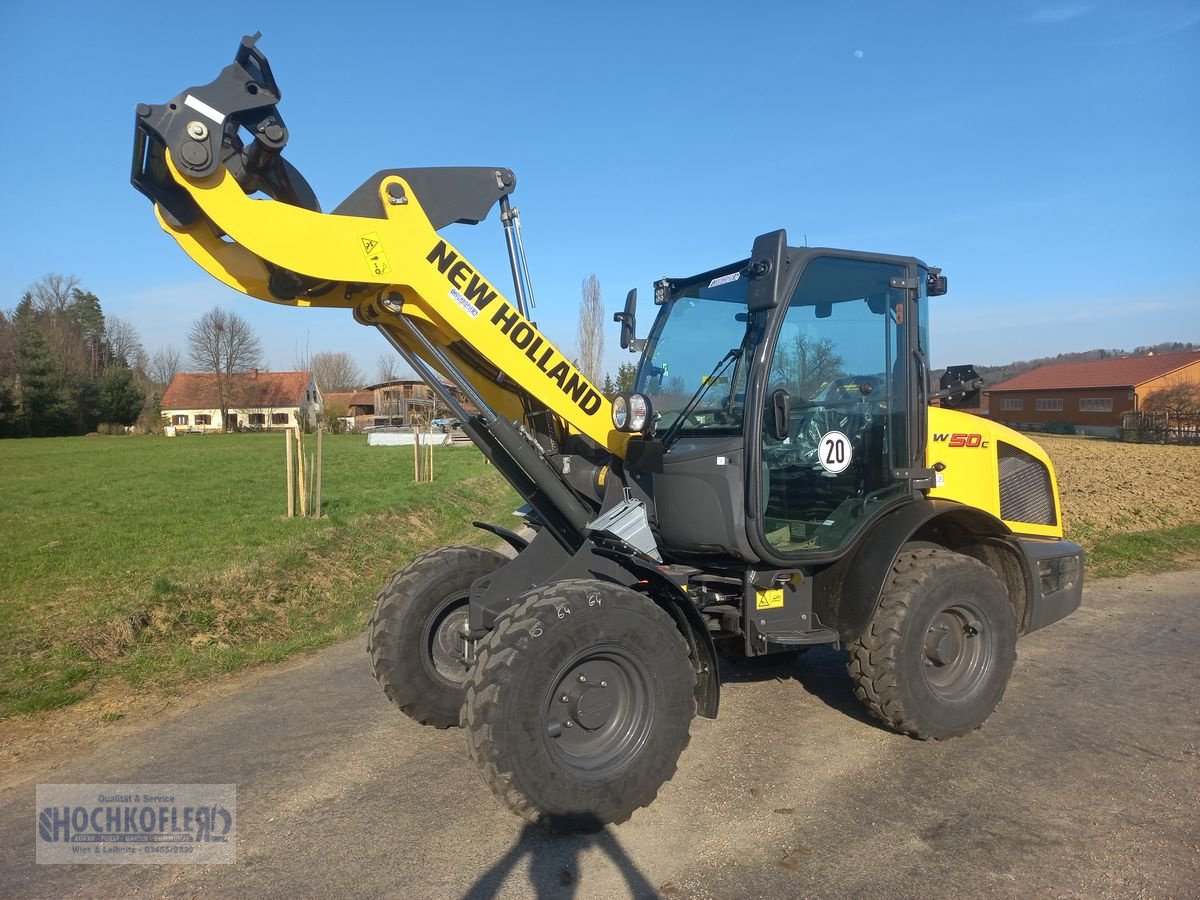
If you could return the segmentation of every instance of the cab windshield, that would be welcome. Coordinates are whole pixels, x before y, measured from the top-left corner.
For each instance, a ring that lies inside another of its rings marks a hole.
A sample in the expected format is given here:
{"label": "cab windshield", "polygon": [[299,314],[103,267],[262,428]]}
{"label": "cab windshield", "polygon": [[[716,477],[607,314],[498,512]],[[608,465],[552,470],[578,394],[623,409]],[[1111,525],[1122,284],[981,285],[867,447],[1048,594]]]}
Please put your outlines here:
{"label": "cab windshield", "polygon": [[[742,352],[746,346],[749,320],[746,302],[748,279],[740,274],[741,265],[675,289],[653,327],[638,375],[636,390],[651,398],[659,432],[673,428],[679,433],[736,434],[742,430],[749,353]],[[690,403],[692,408],[679,420]]]}

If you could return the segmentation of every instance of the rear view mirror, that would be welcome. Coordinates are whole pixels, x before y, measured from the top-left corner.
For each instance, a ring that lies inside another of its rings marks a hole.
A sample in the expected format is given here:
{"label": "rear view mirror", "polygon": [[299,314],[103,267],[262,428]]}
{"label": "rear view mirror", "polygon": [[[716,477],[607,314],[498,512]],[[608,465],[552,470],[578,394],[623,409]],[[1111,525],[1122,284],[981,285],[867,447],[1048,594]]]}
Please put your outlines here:
{"label": "rear view mirror", "polygon": [[645,342],[636,339],[636,318],[637,288],[628,291],[623,312],[614,313],[614,321],[620,323],[620,348],[627,350],[640,351]]}
{"label": "rear view mirror", "polygon": [[948,289],[946,276],[942,275],[940,269],[931,268],[927,277],[926,292],[927,296],[932,297],[945,295]]}
{"label": "rear view mirror", "polygon": [[755,239],[746,273],[751,278],[747,291],[747,307],[751,312],[774,308],[779,302],[783,268],[786,263],[786,232],[781,229],[776,231],[761,235]]}

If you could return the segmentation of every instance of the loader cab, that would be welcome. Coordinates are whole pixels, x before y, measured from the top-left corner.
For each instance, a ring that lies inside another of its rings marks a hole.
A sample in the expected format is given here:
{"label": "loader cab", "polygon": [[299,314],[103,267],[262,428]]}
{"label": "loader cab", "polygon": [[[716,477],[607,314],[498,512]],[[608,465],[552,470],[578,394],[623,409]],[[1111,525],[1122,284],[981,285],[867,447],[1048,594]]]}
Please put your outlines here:
{"label": "loader cab", "polygon": [[923,466],[928,351],[927,268],[916,259],[819,248],[781,248],[775,281],[764,298],[751,258],[692,278],[662,280],[655,288],[661,309],[650,332],[638,374],[636,390],[651,398],[656,418],[654,438],[662,443],[662,469],[653,476],[654,503],[672,515],[659,517],[658,526],[665,550],[684,561],[691,554],[720,554],[739,561],[787,565],[836,559],[865,525],[883,511],[915,497],[911,471]]}

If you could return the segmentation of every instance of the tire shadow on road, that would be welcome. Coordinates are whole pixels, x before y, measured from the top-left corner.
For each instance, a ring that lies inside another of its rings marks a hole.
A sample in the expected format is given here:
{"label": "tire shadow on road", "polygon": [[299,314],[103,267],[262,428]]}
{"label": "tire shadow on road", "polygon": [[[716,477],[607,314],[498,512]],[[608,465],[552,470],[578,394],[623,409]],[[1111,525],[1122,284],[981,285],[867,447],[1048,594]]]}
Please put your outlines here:
{"label": "tire shadow on road", "polygon": [[573,898],[580,887],[580,856],[592,847],[599,848],[623,876],[630,897],[649,898],[660,896],[611,832],[597,820],[589,833],[555,836],[535,825],[526,824],[509,851],[487,870],[464,895],[464,900],[492,900],[512,879],[521,877],[517,866],[528,856],[528,879],[535,898]]}
{"label": "tire shadow on road", "polygon": [[808,693],[832,709],[852,719],[882,731],[892,732],[870,715],[854,695],[847,669],[847,653],[827,646],[815,646],[795,659],[771,664],[770,657],[759,657],[759,663],[734,662],[724,659],[720,661],[721,683],[751,683],[773,681],[794,681]]}

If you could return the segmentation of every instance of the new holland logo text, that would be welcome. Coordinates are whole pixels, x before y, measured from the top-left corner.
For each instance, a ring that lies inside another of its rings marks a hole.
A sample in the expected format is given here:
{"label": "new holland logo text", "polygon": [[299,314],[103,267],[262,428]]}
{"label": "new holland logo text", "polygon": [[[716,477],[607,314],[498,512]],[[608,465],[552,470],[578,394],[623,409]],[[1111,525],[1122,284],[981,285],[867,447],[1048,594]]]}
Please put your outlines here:
{"label": "new holland logo text", "polygon": [[[528,359],[587,415],[594,415],[601,408],[601,396],[582,375],[573,369],[545,339],[506,302],[499,300],[499,305],[491,312],[490,320]],[[464,260],[443,241],[439,241],[426,257],[450,282],[454,292],[469,302],[475,311],[483,311],[498,298],[498,292]]]}

